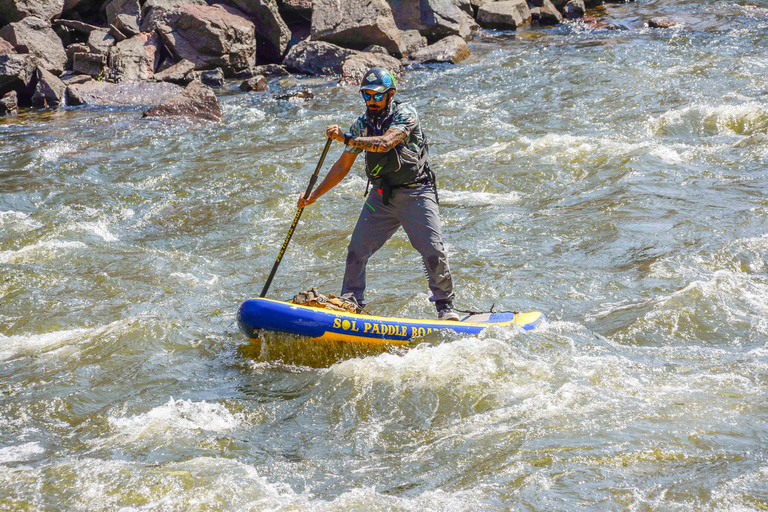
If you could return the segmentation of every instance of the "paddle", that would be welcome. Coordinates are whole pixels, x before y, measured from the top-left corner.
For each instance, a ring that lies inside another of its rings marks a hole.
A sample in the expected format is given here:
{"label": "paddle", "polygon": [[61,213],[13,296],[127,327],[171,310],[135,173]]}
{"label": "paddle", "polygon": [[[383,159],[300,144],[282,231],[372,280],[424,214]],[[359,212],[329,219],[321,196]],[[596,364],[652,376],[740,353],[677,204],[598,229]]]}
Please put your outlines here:
{"label": "paddle", "polygon": [[[297,225],[304,208],[298,208],[292,223],[268,278],[261,292],[260,297],[265,297],[278,268]],[[304,197],[309,197],[317,179],[318,175],[333,139],[328,138],[316,168],[308,184]]]}

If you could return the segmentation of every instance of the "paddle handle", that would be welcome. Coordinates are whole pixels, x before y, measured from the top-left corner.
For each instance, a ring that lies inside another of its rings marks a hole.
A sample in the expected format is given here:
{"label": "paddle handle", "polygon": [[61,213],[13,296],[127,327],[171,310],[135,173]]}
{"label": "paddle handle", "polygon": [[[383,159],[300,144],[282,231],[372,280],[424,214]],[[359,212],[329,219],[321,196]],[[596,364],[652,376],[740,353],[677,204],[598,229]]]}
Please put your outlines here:
{"label": "paddle handle", "polygon": [[[260,297],[265,297],[284,255],[290,241],[298,223],[304,208],[302,207],[297,209],[295,216],[280,250],[267,280],[261,292]],[[317,180],[319,172],[323,164],[325,158],[328,152],[333,139],[328,138],[318,163],[314,172],[311,177],[304,195],[305,198],[308,198]]]}

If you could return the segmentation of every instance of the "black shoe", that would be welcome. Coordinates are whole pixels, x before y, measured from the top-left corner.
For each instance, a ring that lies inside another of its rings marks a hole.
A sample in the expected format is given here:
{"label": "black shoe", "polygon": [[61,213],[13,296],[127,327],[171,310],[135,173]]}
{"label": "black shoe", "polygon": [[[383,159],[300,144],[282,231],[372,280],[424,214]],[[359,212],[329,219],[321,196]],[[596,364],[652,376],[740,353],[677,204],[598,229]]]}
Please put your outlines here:
{"label": "black shoe", "polygon": [[459,321],[460,317],[456,311],[454,310],[452,302],[446,302],[444,303],[436,303],[436,307],[438,316],[438,320],[451,321]]}

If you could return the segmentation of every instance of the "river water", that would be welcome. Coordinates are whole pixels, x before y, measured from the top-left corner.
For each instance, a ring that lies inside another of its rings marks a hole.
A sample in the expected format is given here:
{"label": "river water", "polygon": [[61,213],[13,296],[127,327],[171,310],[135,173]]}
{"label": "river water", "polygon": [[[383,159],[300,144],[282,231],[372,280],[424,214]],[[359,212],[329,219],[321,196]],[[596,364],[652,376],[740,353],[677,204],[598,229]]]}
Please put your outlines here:
{"label": "river water", "polygon": [[[538,31],[484,32],[469,44],[474,57],[460,65],[411,68],[402,80],[400,96],[416,104],[430,138],[439,179],[442,217],[460,308],[542,310],[551,321],[536,332],[497,328],[476,337],[434,334],[405,349],[363,352],[277,336],[250,343],[237,329],[234,316],[241,301],[260,292],[295,212],[295,202],[319,159],[327,123],[350,124],[362,107],[358,92],[325,79],[272,80],[272,90],[310,87],[315,99],[282,102],[260,93],[240,93],[235,82],[220,93],[224,123],[204,126],[141,120],[141,109],[69,108],[51,112],[27,111],[0,124],[0,510],[495,511],[743,511],[768,509],[768,232],[768,5],[661,0],[608,6],[596,15],[627,30],[589,29],[578,23]],[[362,204],[364,185],[359,161],[356,173],[306,211],[268,295],[282,300],[312,286],[338,294],[348,239]],[[400,232],[374,257],[369,267],[369,308],[384,315],[432,317],[420,259]],[[644,20],[663,14],[683,23],[674,29],[644,29]],[[342,145],[334,143],[321,176],[338,156]]]}

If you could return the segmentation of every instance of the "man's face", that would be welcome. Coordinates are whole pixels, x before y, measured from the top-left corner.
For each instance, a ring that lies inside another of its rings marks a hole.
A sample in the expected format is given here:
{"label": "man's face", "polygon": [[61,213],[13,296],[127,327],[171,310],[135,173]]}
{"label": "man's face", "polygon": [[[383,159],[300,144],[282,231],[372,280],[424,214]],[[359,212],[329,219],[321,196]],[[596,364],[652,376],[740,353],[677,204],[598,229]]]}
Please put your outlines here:
{"label": "man's face", "polygon": [[385,110],[389,92],[380,93],[372,90],[367,90],[363,89],[362,94],[363,98],[369,111],[375,114],[379,114]]}

